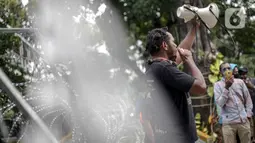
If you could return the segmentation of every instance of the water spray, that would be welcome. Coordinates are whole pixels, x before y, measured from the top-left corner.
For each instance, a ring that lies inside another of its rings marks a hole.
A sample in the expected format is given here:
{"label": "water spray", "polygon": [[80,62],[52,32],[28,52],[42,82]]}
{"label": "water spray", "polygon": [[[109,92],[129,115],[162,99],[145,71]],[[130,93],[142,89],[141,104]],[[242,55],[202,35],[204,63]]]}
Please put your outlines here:
{"label": "water spray", "polygon": [[57,139],[56,139],[48,128],[41,119],[31,107],[22,97],[18,90],[12,85],[12,83],[5,74],[2,70],[1,68],[0,70],[0,84],[4,91],[6,91],[12,100],[13,101],[14,101],[19,108],[26,116],[31,118],[42,130],[52,142],[53,143],[58,143]]}

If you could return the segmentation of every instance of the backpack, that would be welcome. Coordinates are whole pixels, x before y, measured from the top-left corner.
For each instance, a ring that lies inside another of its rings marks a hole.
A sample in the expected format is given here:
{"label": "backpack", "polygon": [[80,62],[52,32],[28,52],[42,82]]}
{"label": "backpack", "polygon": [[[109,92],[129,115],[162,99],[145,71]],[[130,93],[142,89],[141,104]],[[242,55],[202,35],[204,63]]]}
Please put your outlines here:
{"label": "backpack", "polygon": [[140,121],[143,125],[144,120],[150,120],[152,123],[152,117],[154,113],[153,114],[154,102],[152,96],[154,90],[153,85],[152,85],[154,81],[153,80],[149,80],[145,77],[147,76],[145,75],[141,77],[140,78],[141,84],[143,84],[146,86],[143,86],[144,90],[143,94],[139,96],[136,102],[136,111],[140,119]]}

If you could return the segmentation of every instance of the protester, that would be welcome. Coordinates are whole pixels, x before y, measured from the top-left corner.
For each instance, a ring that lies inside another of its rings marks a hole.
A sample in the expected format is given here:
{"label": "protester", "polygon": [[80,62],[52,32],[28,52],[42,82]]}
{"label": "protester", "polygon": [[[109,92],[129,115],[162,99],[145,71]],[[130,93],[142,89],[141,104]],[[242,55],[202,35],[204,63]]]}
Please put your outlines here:
{"label": "protester", "polygon": [[[222,138],[222,120],[221,111],[221,107],[217,105],[217,104],[215,104],[216,108],[217,115],[218,119],[218,121],[216,125],[217,130],[218,128],[220,129],[215,131],[217,131],[219,140],[223,139]],[[234,74],[234,78],[239,78],[240,76],[239,77],[239,72],[238,65],[233,63],[230,63],[230,66],[233,76]],[[235,143],[240,143],[240,140],[237,134],[236,136],[237,142]],[[214,95],[214,99],[215,103],[216,103],[216,100]]]}
{"label": "protester", "polygon": [[[238,67],[237,64],[231,63],[230,62],[230,66],[233,74],[235,78],[240,76],[237,75],[239,75],[238,71]],[[219,118],[218,122],[221,126],[222,124],[222,117],[220,116],[221,112],[220,114],[221,110],[221,107],[216,104],[216,109],[218,116],[218,120]],[[215,103],[216,101],[216,99],[214,98]]]}
{"label": "protester", "polygon": [[244,67],[240,67],[239,72],[240,78],[244,81],[247,86],[247,87],[250,91],[251,92],[253,93],[255,88],[254,84],[255,82],[255,78],[249,78],[248,75],[248,68]]}
{"label": "protester", "polygon": [[230,79],[226,79],[226,75],[223,73],[228,72],[232,69],[231,68],[229,63],[222,63],[220,66],[220,71],[223,76],[222,80],[219,81],[215,83],[214,88],[214,95],[216,100],[216,104],[221,107],[222,125],[223,123],[222,129],[224,142],[227,143],[235,143],[237,139],[236,140],[236,136],[237,134],[239,138],[241,143],[249,143],[251,139],[250,126],[249,120],[252,116],[252,108],[253,106],[249,92],[243,80],[234,78],[233,74]]}
{"label": "protester", "polygon": [[[172,35],[168,32],[166,28],[158,28],[154,29],[148,33],[146,50],[149,52],[152,58],[148,64],[148,68],[146,72],[147,81],[151,86],[152,90],[150,94],[150,98],[153,102],[147,104],[150,108],[146,111],[142,112],[142,121],[147,137],[146,141],[152,143],[167,143],[171,142],[186,143],[194,143],[197,139],[196,129],[193,111],[191,104],[191,99],[189,95],[189,92],[199,95],[206,93],[206,84],[202,74],[199,70],[194,62],[190,49],[191,49],[195,36],[195,32],[199,25],[195,21],[193,27],[185,38],[177,48]],[[179,70],[176,66],[182,62],[189,69],[191,76]],[[176,116],[176,120],[172,118]]]}
{"label": "protester", "polygon": [[[237,64],[231,63],[230,64],[231,70],[235,78],[239,77],[238,68]],[[221,107],[216,104],[216,111],[218,115],[218,122],[221,126],[222,124],[222,117],[220,116],[221,114]],[[214,98],[215,103],[216,103],[216,99]]]}
{"label": "protester", "polygon": [[[239,72],[240,77],[245,83],[248,89],[251,96],[251,98],[254,106],[255,100],[255,78],[249,78],[248,75],[248,68],[244,67],[240,67]],[[252,120],[250,120],[251,125],[251,129],[252,141],[255,142],[255,116],[254,117],[255,113],[255,108],[253,105],[253,111],[252,109],[253,113]]]}
{"label": "protester", "polygon": [[238,71],[238,65],[233,63],[230,63],[231,69],[233,73],[234,77],[235,78],[239,78],[239,72],[238,74],[239,69]]}

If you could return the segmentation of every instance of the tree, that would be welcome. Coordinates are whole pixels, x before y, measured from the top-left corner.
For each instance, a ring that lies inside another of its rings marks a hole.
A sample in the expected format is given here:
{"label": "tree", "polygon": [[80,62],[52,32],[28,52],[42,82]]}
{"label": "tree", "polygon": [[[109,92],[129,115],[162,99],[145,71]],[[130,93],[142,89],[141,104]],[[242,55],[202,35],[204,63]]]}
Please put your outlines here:
{"label": "tree", "polygon": [[[14,34],[8,34],[0,33],[0,66],[5,73],[6,73],[13,83],[18,88],[21,93],[24,93],[26,85],[26,83],[28,80],[29,73],[25,67],[22,67],[21,62],[22,58],[18,57],[20,46],[22,46],[22,42],[19,37]],[[1,0],[0,2],[0,27],[6,28],[8,24],[9,25],[13,27],[21,27],[25,26],[27,19],[27,17],[25,9],[21,2],[22,1],[10,0],[9,1]],[[3,114],[2,114],[4,119],[6,120],[10,120],[9,128],[11,128],[12,119],[18,115],[17,113],[19,112],[17,108],[7,108],[7,110],[1,112],[5,113]],[[1,108],[8,107],[8,105],[12,105],[8,95],[4,92],[1,89],[0,96],[0,106]]]}
{"label": "tree", "polygon": [[[220,79],[218,71],[218,66],[223,60],[231,62],[235,62],[241,64],[247,64],[254,57],[250,55],[239,56],[242,54],[252,52],[254,48],[253,34],[249,32],[253,30],[252,25],[253,21],[249,20],[249,21],[244,29],[234,30],[227,29],[233,36],[237,46],[233,46],[231,38],[224,27],[225,14],[225,10],[230,7],[234,7],[234,2],[232,1],[229,5],[227,2],[206,0],[208,1],[194,0],[184,0],[176,1],[172,0],[162,1],[149,1],[139,0],[137,1],[129,0],[123,1],[111,1],[119,11],[127,25],[129,29],[129,37],[133,44],[132,49],[127,49],[132,53],[140,52],[140,56],[134,59],[138,60],[146,61],[148,55],[143,55],[145,48],[146,33],[150,30],[159,27],[167,26],[175,38],[177,43],[180,43],[186,34],[190,24],[185,24],[182,19],[177,18],[176,13],[177,8],[185,3],[202,8],[207,6],[209,3],[213,2],[217,4],[220,10],[219,20],[217,25],[209,32],[202,23],[193,48],[194,59],[204,75],[208,86],[208,94],[210,97],[205,96],[201,99],[192,103],[200,105],[208,104],[212,102],[213,92],[213,83]],[[252,1],[244,1],[240,4],[237,4],[238,8],[243,3],[246,8],[248,8],[248,18],[254,15],[254,11],[249,6]],[[200,108],[195,112],[203,112],[202,120],[207,121],[209,114],[203,114],[208,112],[209,108]],[[252,71],[252,65],[248,65]],[[236,47],[235,49],[229,47]],[[243,58],[248,56],[250,58]]]}
{"label": "tree", "polygon": [[[225,60],[231,62],[237,63],[240,66],[247,66],[250,70],[249,74],[250,76],[254,76],[254,66],[249,64],[250,62],[254,60],[253,55],[255,54],[254,49],[254,40],[253,42],[254,36],[254,25],[255,21],[251,18],[255,15],[254,10],[252,7],[253,0],[246,0],[239,3],[234,1],[232,1],[229,3],[219,3],[221,6],[223,13],[225,9],[230,8],[239,8],[242,6],[244,6],[246,10],[247,15],[246,18],[246,23],[244,28],[240,29],[228,29],[228,30],[232,35],[234,42],[232,41],[230,36],[226,33],[224,29],[220,30],[222,32],[218,31],[218,37],[215,42],[220,52],[226,57]],[[224,19],[221,19],[221,23],[224,23]]]}

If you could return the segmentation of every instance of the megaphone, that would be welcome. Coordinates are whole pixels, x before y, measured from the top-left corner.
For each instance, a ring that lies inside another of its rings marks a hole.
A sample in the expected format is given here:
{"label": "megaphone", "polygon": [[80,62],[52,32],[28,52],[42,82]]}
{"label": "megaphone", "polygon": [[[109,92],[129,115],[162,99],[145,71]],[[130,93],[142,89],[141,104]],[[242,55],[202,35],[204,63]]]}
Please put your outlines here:
{"label": "megaphone", "polygon": [[197,14],[200,19],[201,20],[206,24],[208,28],[213,28],[217,23],[219,15],[219,11],[220,12],[218,7],[215,3],[211,3],[205,8],[200,8],[193,6],[188,5],[184,5],[178,8],[177,11],[177,16],[180,18],[184,19],[184,21],[185,23],[189,21],[195,17]]}

